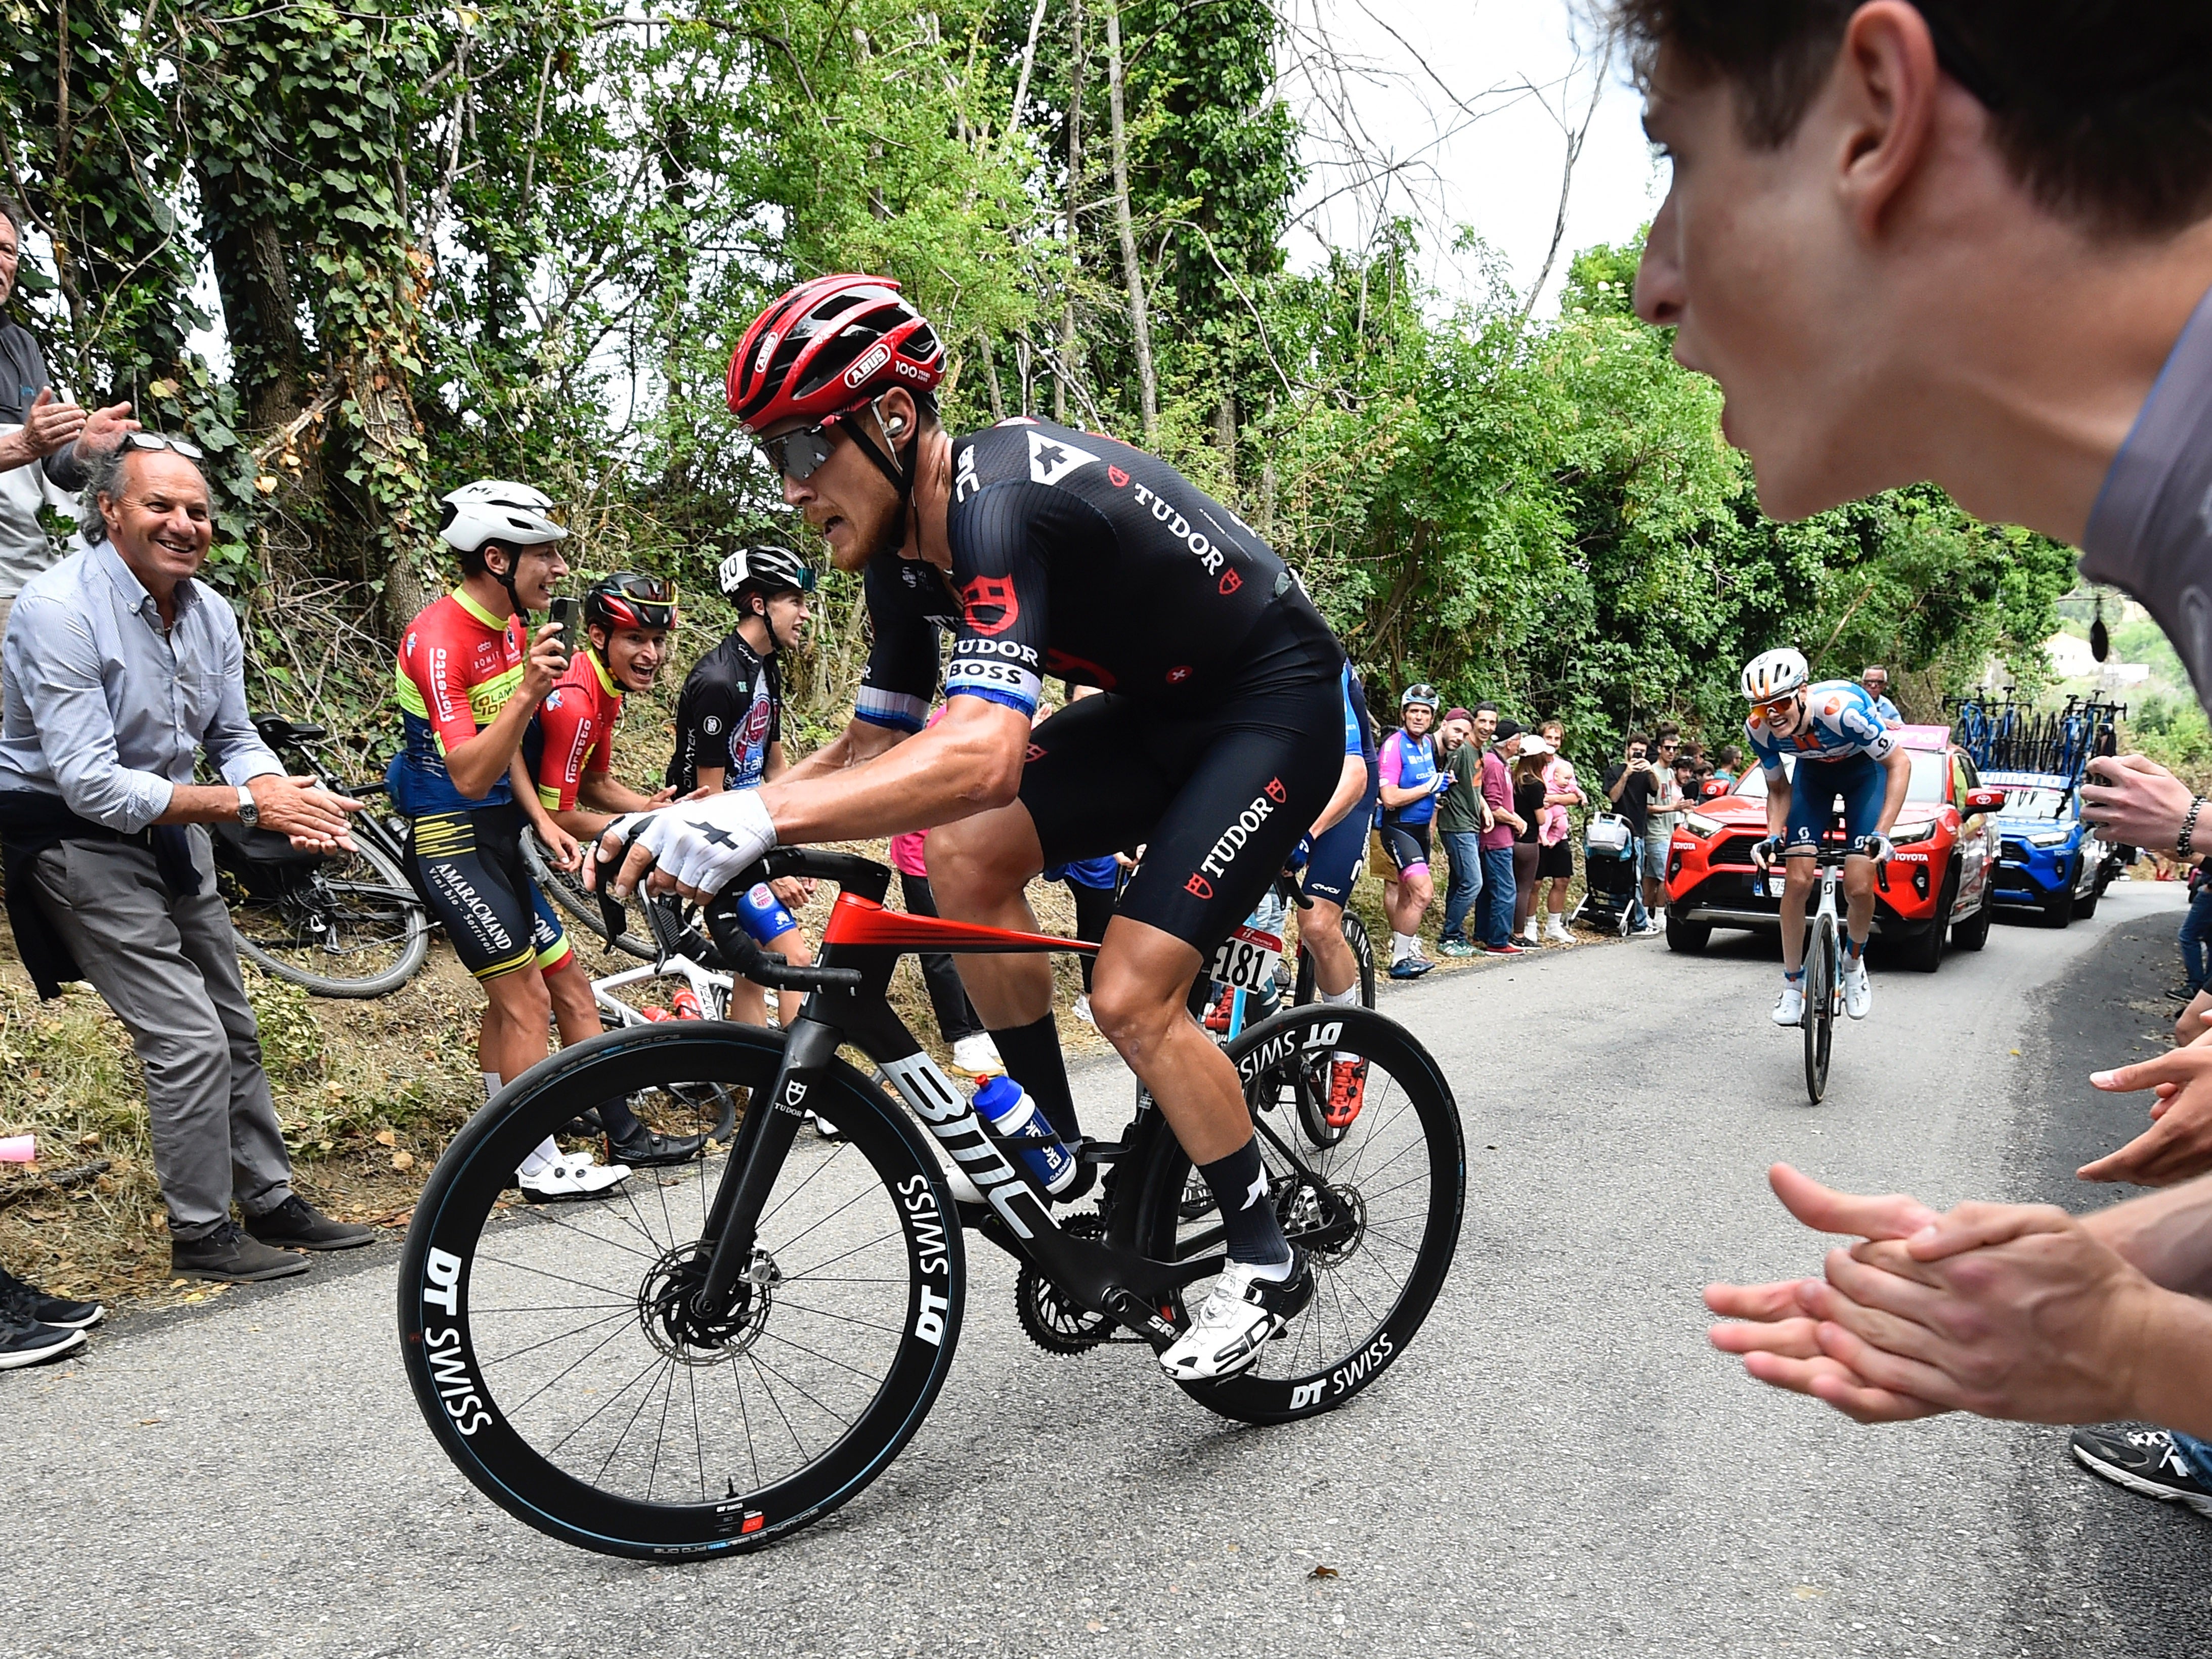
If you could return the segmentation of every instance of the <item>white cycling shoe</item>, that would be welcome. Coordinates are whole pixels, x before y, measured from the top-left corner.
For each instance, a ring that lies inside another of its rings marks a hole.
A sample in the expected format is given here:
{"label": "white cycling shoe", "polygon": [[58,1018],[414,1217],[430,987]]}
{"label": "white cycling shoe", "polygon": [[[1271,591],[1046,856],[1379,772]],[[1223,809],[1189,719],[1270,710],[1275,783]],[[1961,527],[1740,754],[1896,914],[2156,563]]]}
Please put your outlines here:
{"label": "white cycling shoe", "polygon": [[1846,1014],[1853,1020],[1861,1020],[1866,1017],[1871,1006],[1871,988],[1863,957],[1854,961],[1847,957],[1841,975],[1841,985],[1844,994]]}
{"label": "white cycling shoe", "polygon": [[974,1076],[1001,1073],[1006,1069],[988,1033],[979,1033],[958,1039],[951,1046],[951,1064],[955,1069]]}
{"label": "white cycling shoe", "polygon": [[1215,1381],[1235,1376],[1255,1364],[1264,1348],[1311,1299],[1316,1287],[1305,1253],[1292,1246],[1293,1260],[1286,1278],[1263,1277],[1254,1264],[1228,1262],[1186,1331],[1158,1357],[1162,1370],[1178,1382]]}
{"label": "white cycling shoe", "polygon": [[1805,1004],[1802,987],[1795,982],[1786,984],[1775,1006],[1772,1014],[1773,1023],[1778,1027],[1795,1027],[1802,1025]]}
{"label": "white cycling shoe", "polygon": [[574,1201],[601,1198],[632,1176],[631,1167],[623,1164],[599,1164],[587,1153],[560,1154],[532,1173],[517,1172],[517,1182],[526,1201],[535,1203]]}

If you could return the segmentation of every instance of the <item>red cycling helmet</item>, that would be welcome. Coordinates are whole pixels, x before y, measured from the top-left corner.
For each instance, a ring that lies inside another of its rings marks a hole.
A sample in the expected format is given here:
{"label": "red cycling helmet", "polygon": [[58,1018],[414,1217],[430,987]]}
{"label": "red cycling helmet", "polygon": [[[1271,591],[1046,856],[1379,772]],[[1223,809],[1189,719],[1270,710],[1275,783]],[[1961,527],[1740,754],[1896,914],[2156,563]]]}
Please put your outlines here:
{"label": "red cycling helmet", "polygon": [[726,382],[729,408],[754,432],[797,416],[814,422],[859,405],[896,385],[921,393],[933,391],[944,377],[946,352],[936,332],[886,277],[848,274],[820,277],[792,288],[757,317],[732,356]]}

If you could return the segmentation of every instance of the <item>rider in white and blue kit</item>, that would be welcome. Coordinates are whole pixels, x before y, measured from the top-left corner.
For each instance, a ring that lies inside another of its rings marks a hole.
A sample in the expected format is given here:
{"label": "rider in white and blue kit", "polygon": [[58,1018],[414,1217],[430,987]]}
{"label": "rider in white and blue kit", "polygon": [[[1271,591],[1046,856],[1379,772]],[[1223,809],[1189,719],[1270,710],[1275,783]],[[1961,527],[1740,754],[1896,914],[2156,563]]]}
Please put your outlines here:
{"label": "rider in white and blue kit", "polygon": [[[1787,647],[1760,653],[1742,670],[1741,692],[1752,706],[1745,726],[1747,741],[1767,780],[1768,836],[1754,854],[1763,866],[1778,854],[1787,860],[1781,917],[1785,986],[1771,1017],[1778,1026],[1801,1024],[1806,913],[1817,874],[1816,855],[1840,795],[1849,848],[1843,878],[1848,899],[1842,983],[1849,1017],[1863,1019],[1871,1006],[1863,954],[1873,919],[1875,865],[1891,855],[1887,834],[1903,805],[1910,778],[1910,760],[1866,690],[1849,680],[1809,684],[1809,665],[1801,652]],[[1784,757],[1795,757],[1794,771],[1784,768]]]}

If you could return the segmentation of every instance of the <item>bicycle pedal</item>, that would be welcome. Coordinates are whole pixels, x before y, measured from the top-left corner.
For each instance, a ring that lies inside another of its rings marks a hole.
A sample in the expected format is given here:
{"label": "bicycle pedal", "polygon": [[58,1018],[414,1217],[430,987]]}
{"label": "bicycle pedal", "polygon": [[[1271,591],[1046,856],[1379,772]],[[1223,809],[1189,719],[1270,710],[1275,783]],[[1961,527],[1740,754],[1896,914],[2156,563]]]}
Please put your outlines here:
{"label": "bicycle pedal", "polygon": [[1126,1144],[1101,1142],[1085,1139],[1075,1150],[1079,1162],[1097,1164],[1104,1164],[1115,1162],[1127,1156],[1130,1149]]}

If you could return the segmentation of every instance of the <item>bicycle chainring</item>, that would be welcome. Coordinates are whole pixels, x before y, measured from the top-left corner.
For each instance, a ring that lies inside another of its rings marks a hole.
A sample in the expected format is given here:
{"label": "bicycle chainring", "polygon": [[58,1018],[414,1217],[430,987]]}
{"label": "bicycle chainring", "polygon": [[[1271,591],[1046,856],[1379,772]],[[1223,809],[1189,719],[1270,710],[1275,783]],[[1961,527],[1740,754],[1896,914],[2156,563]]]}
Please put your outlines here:
{"label": "bicycle chainring", "polygon": [[[1066,1356],[1080,1355],[1114,1338],[1115,1322],[1072,1300],[1033,1264],[1025,1262],[1018,1273],[1015,1286],[1017,1313],[1022,1329],[1040,1349],[1049,1354]],[[1104,1237],[1105,1224],[1102,1215],[1093,1212],[1066,1218],[1059,1223],[1062,1231],[1074,1237],[1092,1239]]]}

